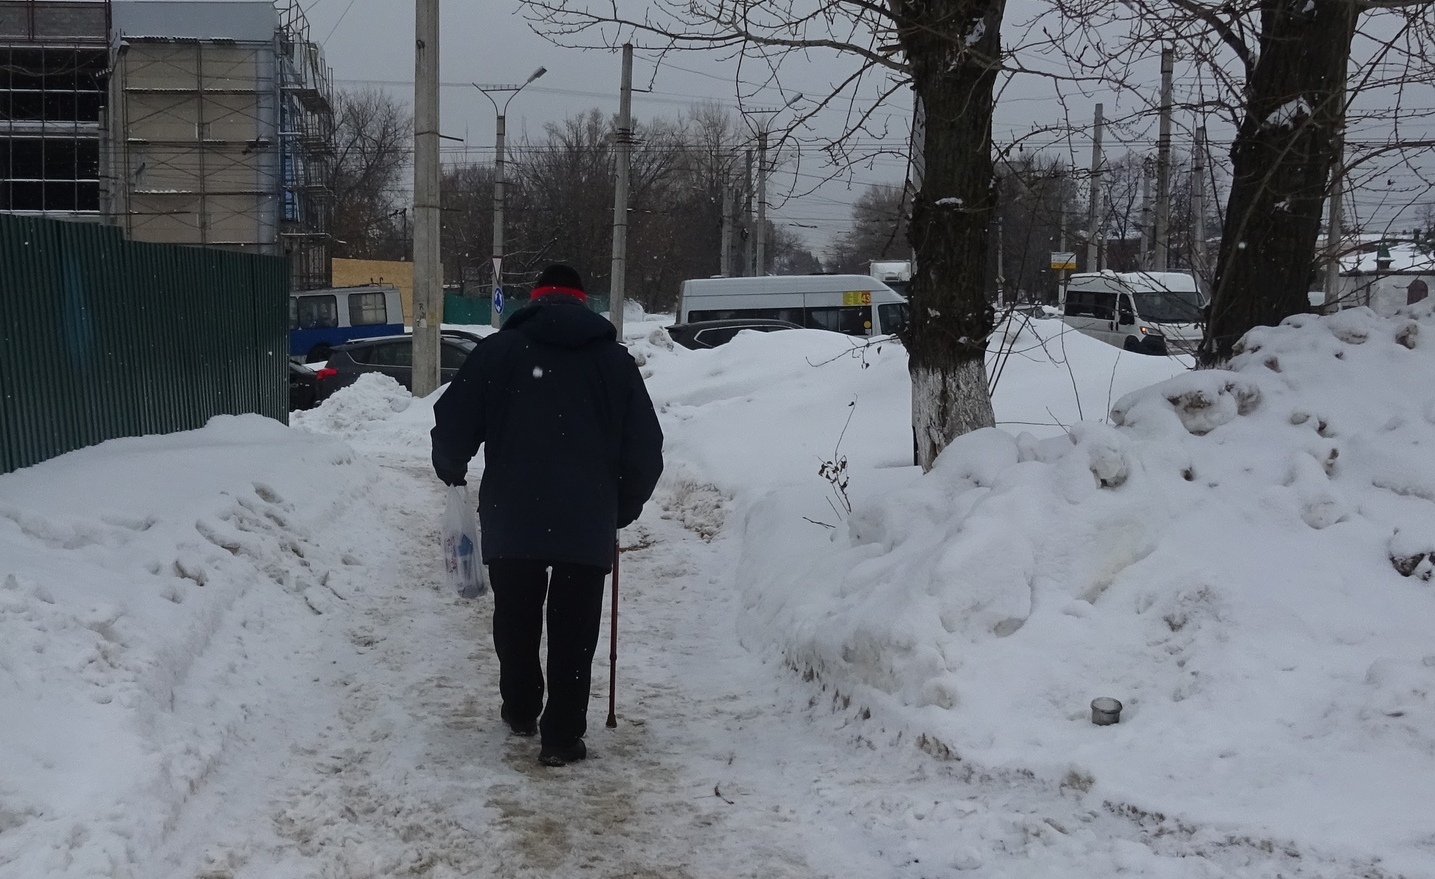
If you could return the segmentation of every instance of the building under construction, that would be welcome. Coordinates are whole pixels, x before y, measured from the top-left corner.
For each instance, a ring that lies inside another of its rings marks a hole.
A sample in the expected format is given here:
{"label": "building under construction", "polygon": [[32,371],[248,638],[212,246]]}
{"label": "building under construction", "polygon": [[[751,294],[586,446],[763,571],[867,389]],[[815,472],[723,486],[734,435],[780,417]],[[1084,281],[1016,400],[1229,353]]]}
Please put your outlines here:
{"label": "building under construction", "polygon": [[106,0],[0,0],[0,52],[6,53],[0,87],[0,209],[71,218],[90,217],[120,226],[133,240],[204,245],[288,257],[296,290],[329,285],[331,197],[328,184],[332,142],[331,77],[297,2],[110,2]]}
{"label": "building under construction", "polygon": [[100,220],[102,123],[109,58],[110,8],[108,2],[28,2],[0,0],[0,211],[69,219]]}

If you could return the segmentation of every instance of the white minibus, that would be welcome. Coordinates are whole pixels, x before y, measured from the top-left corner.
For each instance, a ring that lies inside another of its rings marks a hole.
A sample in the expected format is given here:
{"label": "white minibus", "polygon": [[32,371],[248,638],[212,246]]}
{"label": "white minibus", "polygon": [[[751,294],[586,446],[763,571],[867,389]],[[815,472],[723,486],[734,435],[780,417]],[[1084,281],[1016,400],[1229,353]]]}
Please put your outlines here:
{"label": "white minibus", "polygon": [[869,276],[833,274],[713,278],[685,280],[682,285],[678,313],[679,323],[740,318],[769,318],[789,321],[803,327],[828,330],[856,336],[891,335],[906,327],[910,313],[907,300],[883,283]]}
{"label": "white minibus", "polygon": [[1152,354],[1165,354],[1169,351],[1192,353],[1202,338],[1205,300],[1195,279],[1190,275],[1174,272],[1100,272],[1072,274],[1063,295],[1062,320],[1076,330],[1126,350]]}

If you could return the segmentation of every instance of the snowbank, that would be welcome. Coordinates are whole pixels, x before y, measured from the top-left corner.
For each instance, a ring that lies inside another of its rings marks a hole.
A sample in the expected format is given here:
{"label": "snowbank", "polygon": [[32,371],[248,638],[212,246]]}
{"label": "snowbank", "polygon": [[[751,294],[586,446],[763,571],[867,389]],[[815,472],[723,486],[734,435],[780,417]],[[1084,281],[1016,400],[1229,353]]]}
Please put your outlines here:
{"label": "snowbank", "polygon": [[[853,491],[853,510],[831,533],[803,522],[821,503],[822,488],[773,492],[752,508],[744,524],[744,555],[736,579],[749,609],[748,641],[775,644],[796,669],[819,679],[859,705],[894,705],[908,728],[978,769],[1018,769],[1094,793],[1110,805],[1159,815],[1177,833],[1181,818],[1355,854],[1403,852],[1388,868],[1429,868],[1428,779],[1435,775],[1435,589],[1428,580],[1435,551],[1435,318],[1427,304],[1386,319],[1364,308],[1252,331],[1228,371],[1190,372],[1120,397],[1107,424],[1084,421],[1056,440],[990,429],[959,438],[924,477]],[[1093,726],[1088,703],[1097,696],[1114,696],[1126,705],[1119,726]]]}
{"label": "snowbank", "polygon": [[[324,533],[327,521],[362,498],[370,467],[340,441],[299,432],[258,416],[221,417],[197,431],[104,442],[0,478],[0,730],[0,871],[9,876],[133,876],[132,863],[154,851],[184,810],[186,801],[240,735],[271,680],[291,677],[313,663],[305,653],[317,615],[351,587],[367,555],[363,534]],[[290,645],[282,655],[249,655],[245,644],[263,633],[265,642]]]}

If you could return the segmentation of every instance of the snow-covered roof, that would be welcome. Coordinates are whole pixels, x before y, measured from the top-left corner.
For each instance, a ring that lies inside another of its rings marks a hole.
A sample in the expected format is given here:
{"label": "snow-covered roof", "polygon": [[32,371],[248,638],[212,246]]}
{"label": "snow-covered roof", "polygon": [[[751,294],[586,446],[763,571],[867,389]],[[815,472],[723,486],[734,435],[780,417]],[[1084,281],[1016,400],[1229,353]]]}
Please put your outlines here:
{"label": "snow-covered roof", "polygon": [[[1341,259],[1342,273],[1351,274],[1396,273],[1419,274],[1435,274],[1435,253],[1427,252],[1414,243],[1406,242],[1386,246],[1374,251],[1351,254]],[[1389,266],[1382,268],[1378,265],[1378,261],[1387,256],[1391,259]]]}

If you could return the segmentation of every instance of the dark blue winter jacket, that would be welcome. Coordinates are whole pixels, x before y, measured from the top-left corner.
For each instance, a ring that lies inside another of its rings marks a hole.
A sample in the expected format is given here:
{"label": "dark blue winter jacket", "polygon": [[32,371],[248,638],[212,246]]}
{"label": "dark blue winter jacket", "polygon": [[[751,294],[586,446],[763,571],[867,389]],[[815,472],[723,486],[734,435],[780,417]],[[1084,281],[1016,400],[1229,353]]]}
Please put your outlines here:
{"label": "dark blue winter jacket", "polygon": [[468,462],[483,445],[485,466],[478,496],[483,562],[500,558],[579,563],[611,570],[615,532],[637,518],[662,472],[662,432],[637,364],[616,338],[614,325],[571,296],[553,293],[514,313],[499,331],[478,344],[435,406],[435,426],[431,432],[435,473],[448,485],[464,482]]}

